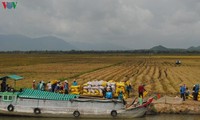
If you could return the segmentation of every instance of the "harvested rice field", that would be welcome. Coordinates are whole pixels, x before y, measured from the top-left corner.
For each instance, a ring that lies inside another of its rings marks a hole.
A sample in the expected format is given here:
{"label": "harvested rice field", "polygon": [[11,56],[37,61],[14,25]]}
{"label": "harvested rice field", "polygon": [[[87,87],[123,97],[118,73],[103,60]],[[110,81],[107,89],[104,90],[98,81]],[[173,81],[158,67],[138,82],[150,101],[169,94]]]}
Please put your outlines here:
{"label": "harvested rice field", "polygon": [[[107,81],[111,80],[118,81],[125,81],[130,80],[134,90],[132,94],[137,94],[137,88],[141,83],[146,85],[145,88],[150,93],[155,93],[168,94],[175,95],[179,93],[179,85],[186,84],[190,90],[194,84],[200,83],[200,56],[178,56],[174,55],[170,56],[162,55],[148,55],[120,54],[0,54],[1,57],[0,62],[0,76],[12,74],[16,74],[24,77],[24,79],[16,82],[17,89],[31,87],[33,79],[37,82],[43,80],[46,82],[52,80],[58,79],[62,80],[67,79],[71,82],[76,79],[80,85],[88,81],[97,80],[103,80]],[[181,60],[181,65],[176,65],[175,63],[177,59]],[[13,80],[8,80],[9,84],[13,84]]]}

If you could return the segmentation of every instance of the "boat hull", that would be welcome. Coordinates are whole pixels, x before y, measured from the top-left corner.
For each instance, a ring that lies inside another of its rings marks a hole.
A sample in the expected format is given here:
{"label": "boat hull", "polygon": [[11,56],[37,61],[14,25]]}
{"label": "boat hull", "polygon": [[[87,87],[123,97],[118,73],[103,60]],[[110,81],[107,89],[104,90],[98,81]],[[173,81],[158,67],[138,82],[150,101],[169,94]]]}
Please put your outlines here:
{"label": "boat hull", "polygon": [[[61,117],[65,118],[69,117],[90,118],[114,118],[112,117],[119,118],[129,118],[140,117],[144,116],[147,110],[147,106],[142,106],[130,109],[125,109],[122,101],[115,100],[111,100],[81,99],[76,99],[68,101],[64,101],[62,100],[58,101],[52,100],[47,100],[29,99],[19,98],[14,102],[2,102],[2,100],[1,99],[0,106],[0,114],[2,115],[17,116],[21,116],[42,117],[57,117],[55,118]],[[8,110],[8,109],[9,104],[13,106],[13,110],[12,111]]]}
{"label": "boat hull", "polygon": [[[25,112],[17,112],[13,111],[13,112],[4,111],[0,111],[0,116],[14,116],[29,117],[37,117],[52,118],[75,118],[75,116],[71,113],[72,114],[67,113],[63,114],[64,113],[55,113],[57,114],[49,113],[45,113],[37,114]],[[122,113],[117,113],[119,114],[115,117],[114,117],[109,114],[79,114],[81,115],[77,118],[95,118],[93,119],[98,118],[123,118],[130,119],[134,118],[143,117],[145,115],[146,111],[147,110],[142,110],[139,112],[134,113],[134,112],[130,114]]]}

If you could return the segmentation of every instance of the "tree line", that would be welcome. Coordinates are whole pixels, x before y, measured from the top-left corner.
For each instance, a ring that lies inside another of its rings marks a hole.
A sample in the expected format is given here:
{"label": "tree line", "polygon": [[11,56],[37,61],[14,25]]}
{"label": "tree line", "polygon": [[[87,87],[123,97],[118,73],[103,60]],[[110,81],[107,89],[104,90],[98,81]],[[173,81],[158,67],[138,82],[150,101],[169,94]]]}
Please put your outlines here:
{"label": "tree line", "polygon": [[153,50],[147,50],[143,49],[145,50],[77,50],[61,51],[63,50],[57,51],[50,50],[40,51],[36,50],[32,51],[0,51],[1,54],[110,54],[117,53],[134,54],[199,54],[200,52],[200,51],[196,51],[180,50],[171,50],[163,51],[157,50],[159,51]]}

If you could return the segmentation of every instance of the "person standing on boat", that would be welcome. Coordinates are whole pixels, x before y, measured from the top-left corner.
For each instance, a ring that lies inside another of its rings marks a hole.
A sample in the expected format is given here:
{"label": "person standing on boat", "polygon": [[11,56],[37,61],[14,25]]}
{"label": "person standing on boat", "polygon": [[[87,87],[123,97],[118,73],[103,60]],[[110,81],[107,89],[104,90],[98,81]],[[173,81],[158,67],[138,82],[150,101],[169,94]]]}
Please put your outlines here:
{"label": "person standing on boat", "polygon": [[36,85],[35,80],[33,80],[32,87],[33,91],[34,90],[36,89]]}
{"label": "person standing on boat", "polygon": [[5,92],[6,90],[6,78],[3,78],[1,85],[1,92]]}
{"label": "person standing on boat", "polygon": [[78,84],[75,78],[74,81],[72,84],[73,86],[77,86]]}
{"label": "person standing on boat", "polygon": [[144,87],[146,86],[143,84],[141,84],[138,88],[139,97],[142,97],[143,99],[143,92],[146,91]]}
{"label": "person standing on boat", "polygon": [[106,98],[107,87],[104,87],[102,90],[103,98]]}
{"label": "person standing on boat", "polygon": [[37,90],[42,90],[40,88],[41,80],[37,85]]}
{"label": "person standing on boat", "polygon": [[6,91],[9,92],[10,92],[11,88],[12,87],[8,84],[6,84]]}
{"label": "person standing on boat", "polygon": [[112,99],[112,92],[110,88],[111,87],[107,87],[106,98],[108,99]]}
{"label": "person standing on boat", "polygon": [[60,90],[60,81],[58,81],[55,87],[54,92],[59,92]]}
{"label": "person standing on boat", "polygon": [[118,98],[119,100],[123,100],[123,93],[120,89],[119,95],[118,93]]}
{"label": "person standing on boat", "polygon": [[47,83],[47,89],[50,93],[52,90],[52,85],[50,81]]}
{"label": "person standing on boat", "polygon": [[55,82],[51,83],[51,86],[52,92],[55,92],[55,87],[56,89],[57,83],[59,81],[56,80]]}
{"label": "person standing on boat", "polygon": [[5,92],[6,88],[6,84],[5,81],[2,81],[1,86],[1,92]]}
{"label": "person standing on boat", "polygon": [[128,97],[130,97],[130,92],[132,89],[132,88],[131,84],[127,85],[126,86],[126,90],[128,94]]}
{"label": "person standing on boat", "polygon": [[42,80],[40,84],[40,86],[39,86],[41,91],[44,91],[44,87],[45,89],[44,85],[44,81]]}
{"label": "person standing on boat", "polygon": [[67,94],[69,93],[69,85],[67,80],[65,80],[64,83],[64,93]]}

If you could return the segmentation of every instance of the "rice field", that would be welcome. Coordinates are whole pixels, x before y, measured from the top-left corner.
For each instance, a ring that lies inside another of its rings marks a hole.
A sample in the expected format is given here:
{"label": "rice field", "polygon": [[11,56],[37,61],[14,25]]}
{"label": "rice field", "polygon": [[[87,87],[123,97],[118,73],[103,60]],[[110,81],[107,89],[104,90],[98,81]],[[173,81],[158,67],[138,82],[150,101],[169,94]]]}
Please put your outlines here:
{"label": "rice field", "polygon": [[[145,88],[149,93],[174,94],[178,94],[180,85],[185,84],[191,90],[194,84],[200,83],[200,56],[170,56],[146,55],[146,56],[130,54],[0,54],[1,57],[0,62],[0,76],[15,74],[20,75],[24,77],[24,79],[20,81],[17,81],[17,88],[31,87],[32,83],[32,80],[40,81],[41,80],[47,81],[57,79],[63,80],[66,79],[71,82],[75,79],[77,79],[78,83],[82,84],[88,81],[97,80],[103,80],[107,81],[111,80],[118,81],[125,81],[130,80],[134,90],[132,94],[137,94],[137,89],[140,84],[146,84]],[[183,63],[180,65],[176,65],[175,62],[178,58]],[[9,80],[10,84],[12,84],[13,80]]]}

